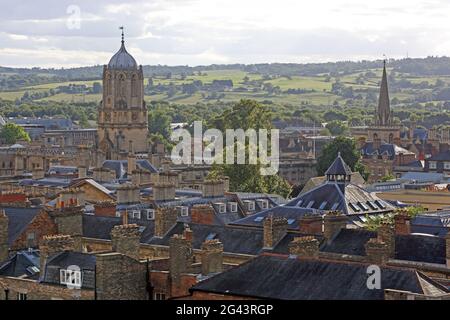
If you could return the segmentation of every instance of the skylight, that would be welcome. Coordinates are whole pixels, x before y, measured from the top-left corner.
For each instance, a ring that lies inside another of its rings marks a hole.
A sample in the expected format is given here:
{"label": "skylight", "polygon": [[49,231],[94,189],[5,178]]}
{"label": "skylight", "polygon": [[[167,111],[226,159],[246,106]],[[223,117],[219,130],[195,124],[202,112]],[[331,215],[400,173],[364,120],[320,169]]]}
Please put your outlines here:
{"label": "skylight", "polygon": [[325,202],[322,202],[319,208],[321,210],[323,210],[327,204],[327,201],[323,201]]}
{"label": "skylight", "polygon": [[295,221],[295,219],[288,219],[287,221],[289,225],[293,224]]}
{"label": "skylight", "polygon": [[263,217],[259,216],[261,217],[257,217],[253,220],[256,222],[261,222],[263,219]]}
{"label": "skylight", "polygon": [[353,203],[349,203],[349,206],[354,210],[352,211],[358,212],[361,210]]}
{"label": "skylight", "polygon": [[311,208],[314,204],[315,201],[313,200],[311,200],[308,204],[306,208]]}

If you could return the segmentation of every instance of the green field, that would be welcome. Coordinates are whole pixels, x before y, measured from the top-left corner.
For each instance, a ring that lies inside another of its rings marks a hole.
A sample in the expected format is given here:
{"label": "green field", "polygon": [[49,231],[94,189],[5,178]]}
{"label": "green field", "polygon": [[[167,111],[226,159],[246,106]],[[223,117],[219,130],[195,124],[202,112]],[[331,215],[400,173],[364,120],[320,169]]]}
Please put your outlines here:
{"label": "green field", "polygon": [[[263,78],[260,74],[249,73],[239,70],[216,70],[203,72],[200,74],[190,75],[183,78],[179,75],[174,75],[169,79],[162,77],[153,77],[154,85],[162,84],[167,86],[171,84],[177,86],[199,80],[204,84],[210,84],[214,80],[233,80],[233,90],[215,93],[220,97],[211,96],[211,92],[200,91],[190,95],[184,94],[180,91],[170,97],[165,93],[144,96],[149,101],[166,101],[181,104],[194,104],[198,102],[213,102],[218,100],[226,102],[235,101],[244,98],[249,98],[261,101],[271,101],[275,103],[280,103],[312,105],[330,105],[335,101],[345,100],[344,98],[331,93],[332,84],[336,81],[336,77],[329,77],[325,75],[304,77],[300,76],[272,76]],[[339,76],[339,80],[347,87],[352,87],[357,93],[368,89],[377,91],[381,76],[381,69],[372,69],[360,72]],[[29,94],[48,91],[59,86],[66,86],[70,84],[83,84],[89,87],[95,82],[101,82],[101,78],[97,80],[83,81],[57,82],[23,87],[14,91],[0,91],[0,99],[13,101],[21,98],[27,90]],[[99,102],[102,94],[76,94],[58,93],[58,94],[34,100],[35,101],[80,102]],[[433,85],[437,82],[437,77],[416,77],[406,74],[397,75],[396,79],[404,79],[416,84],[426,81]],[[407,89],[390,94],[392,98],[396,97],[401,100],[413,97],[418,92]],[[271,83],[275,87],[279,87],[279,91],[275,94],[270,94],[262,89],[262,85]],[[363,82],[357,82],[358,77],[370,71],[375,74],[371,77],[365,78]],[[306,90],[304,94],[290,94],[283,92],[289,89]],[[450,85],[450,76],[444,76],[438,78]],[[236,91],[236,88],[247,88],[245,92]],[[145,78],[144,85],[148,84],[148,78]],[[247,76],[248,82],[243,81]],[[424,89],[421,93],[428,93]]]}

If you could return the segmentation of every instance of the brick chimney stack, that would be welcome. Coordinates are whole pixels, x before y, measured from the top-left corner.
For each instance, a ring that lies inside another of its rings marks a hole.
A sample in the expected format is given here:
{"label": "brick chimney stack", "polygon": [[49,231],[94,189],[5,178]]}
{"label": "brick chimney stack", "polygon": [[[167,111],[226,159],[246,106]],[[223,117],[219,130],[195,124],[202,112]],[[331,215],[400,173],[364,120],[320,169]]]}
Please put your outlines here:
{"label": "brick chimney stack", "polygon": [[121,184],[117,189],[117,203],[120,204],[130,204],[139,203],[140,201],[140,188],[138,185],[126,184]]}
{"label": "brick chimney stack", "polygon": [[125,225],[117,225],[112,229],[111,234],[112,250],[139,261],[140,238],[141,234],[138,224],[127,224]]}
{"label": "brick chimney stack", "polygon": [[5,209],[0,209],[0,264],[7,259],[8,259],[9,255],[8,231],[8,218],[4,210]]}
{"label": "brick chimney stack", "polygon": [[202,196],[205,197],[223,197],[225,193],[226,184],[224,180],[206,180],[208,181],[204,181],[202,188]]}
{"label": "brick chimney stack", "polygon": [[407,235],[411,233],[411,218],[408,214],[400,212],[394,216],[395,228],[395,234],[398,235]]}
{"label": "brick chimney stack", "polygon": [[54,254],[58,252],[69,251],[74,251],[75,244],[74,239],[69,235],[65,235],[60,234],[56,235],[48,235],[43,237],[43,240],[39,248],[40,250],[40,274],[43,278],[45,270],[45,266],[49,257]]}
{"label": "brick chimney stack", "polygon": [[328,242],[329,241],[330,241],[333,236],[339,231],[344,228],[346,228],[347,222],[347,217],[344,215],[339,211],[329,211],[324,217],[324,236]]}
{"label": "brick chimney stack", "polygon": [[378,238],[372,238],[366,243],[365,247],[366,251],[366,258],[368,262],[376,264],[384,264],[388,261],[390,254],[390,252],[389,245]]}
{"label": "brick chimney stack", "polygon": [[189,272],[192,266],[194,259],[192,247],[192,243],[183,235],[179,235],[175,234],[169,241],[169,265],[170,275],[172,279],[176,282],[180,279],[181,274]]}
{"label": "brick chimney stack", "polygon": [[289,245],[289,253],[292,255],[296,255],[300,257],[309,258],[314,258],[314,259],[318,258],[319,252],[319,241],[312,236],[305,236],[303,237],[295,237],[293,241]]}
{"label": "brick chimney stack", "polygon": [[215,212],[212,206],[207,204],[203,204],[205,205],[194,205],[191,210],[191,222],[193,223],[202,224],[206,224],[210,225],[214,224]]}
{"label": "brick chimney stack", "polygon": [[323,232],[323,219],[321,215],[306,215],[302,217],[301,217],[299,221],[300,232],[302,233],[309,234],[322,234]]}
{"label": "brick chimney stack", "polygon": [[223,268],[223,245],[217,238],[212,240],[207,240],[202,244],[201,261],[201,267],[203,275],[207,275],[213,273],[218,273],[222,272]]}
{"label": "brick chimney stack", "polygon": [[78,178],[83,179],[81,178],[86,178],[87,176],[87,167],[85,166],[79,166],[78,169]]}
{"label": "brick chimney stack", "polygon": [[155,212],[155,237],[159,237],[161,238],[175,225],[177,221],[178,215],[177,209],[173,207],[166,207],[164,208],[157,208]]}
{"label": "brick chimney stack", "polygon": [[54,218],[58,230],[58,234],[69,235],[75,243],[74,248],[76,251],[81,252],[82,250],[82,245],[83,223],[83,207],[76,205],[76,201],[72,201],[72,206],[69,200],[69,204],[60,206],[61,207],[49,212],[50,216]]}
{"label": "brick chimney stack", "polygon": [[175,184],[171,183],[156,183],[153,187],[153,199],[156,201],[161,201],[174,200],[175,198]]}
{"label": "brick chimney stack", "polygon": [[263,226],[263,248],[272,248],[286,235],[287,231],[288,221],[284,218],[276,218],[271,215],[264,219]]}
{"label": "brick chimney stack", "polygon": [[383,222],[379,228],[377,232],[377,236],[379,241],[384,243],[387,245],[388,249],[389,257],[393,258],[395,254],[395,232],[393,226],[386,222]]}

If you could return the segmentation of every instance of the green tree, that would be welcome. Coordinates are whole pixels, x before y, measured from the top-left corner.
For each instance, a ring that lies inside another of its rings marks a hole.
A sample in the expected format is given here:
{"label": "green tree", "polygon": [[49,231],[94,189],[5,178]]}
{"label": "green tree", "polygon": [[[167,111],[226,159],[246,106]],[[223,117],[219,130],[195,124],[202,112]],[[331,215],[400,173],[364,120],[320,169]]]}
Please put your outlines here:
{"label": "green tree", "polygon": [[347,132],[348,128],[348,126],[344,123],[342,121],[336,120],[330,121],[332,122],[327,123],[326,127],[330,132],[333,135],[342,135]]}
{"label": "green tree", "polygon": [[[260,174],[261,164],[249,164],[248,138],[246,144],[246,164],[214,164],[208,178],[217,178],[221,176],[225,176],[229,177],[231,191],[270,193],[275,193],[286,197],[291,193],[291,188],[288,182],[278,175],[268,176],[264,176]],[[261,129],[271,130],[271,114],[267,108],[255,101],[251,100],[242,100],[233,106],[231,110],[227,110],[220,116],[216,117],[210,121],[209,126],[219,129],[223,132],[227,129],[242,129],[245,131],[249,129],[253,129],[257,131]]]}
{"label": "green tree", "polygon": [[323,176],[328,168],[336,158],[339,152],[344,160],[351,169],[354,172],[358,171],[364,179],[367,179],[368,173],[365,167],[361,162],[361,157],[358,149],[354,139],[341,136],[336,138],[332,141],[325,145],[320,154],[317,160],[317,171],[319,176]]}
{"label": "green tree", "polygon": [[170,126],[171,120],[172,120],[168,114],[160,110],[153,110],[155,111],[150,111],[148,114],[148,120],[149,132],[152,134],[158,134],[165,138],[165,139],[169,139],[170,137]]}
{"label": "green tree", "polygon": [[13,144],[17,142],[19,140],[31,141],[31,140],[27,132],[20,126],[13,123],[8,123],[4,125],[0,131],[0,139],[4,141],[7,144]]}

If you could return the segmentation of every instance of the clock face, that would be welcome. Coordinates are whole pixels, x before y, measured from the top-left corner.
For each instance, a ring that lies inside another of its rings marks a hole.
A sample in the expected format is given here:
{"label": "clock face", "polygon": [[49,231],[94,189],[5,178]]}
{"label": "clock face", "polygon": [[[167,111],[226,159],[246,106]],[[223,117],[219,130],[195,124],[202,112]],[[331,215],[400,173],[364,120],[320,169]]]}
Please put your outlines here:
{"label": "clock face", "polygon": [[109,122],[110,120],[111,122],[111,115],[108,111],[108,113],[105,113],[105,121]]}

